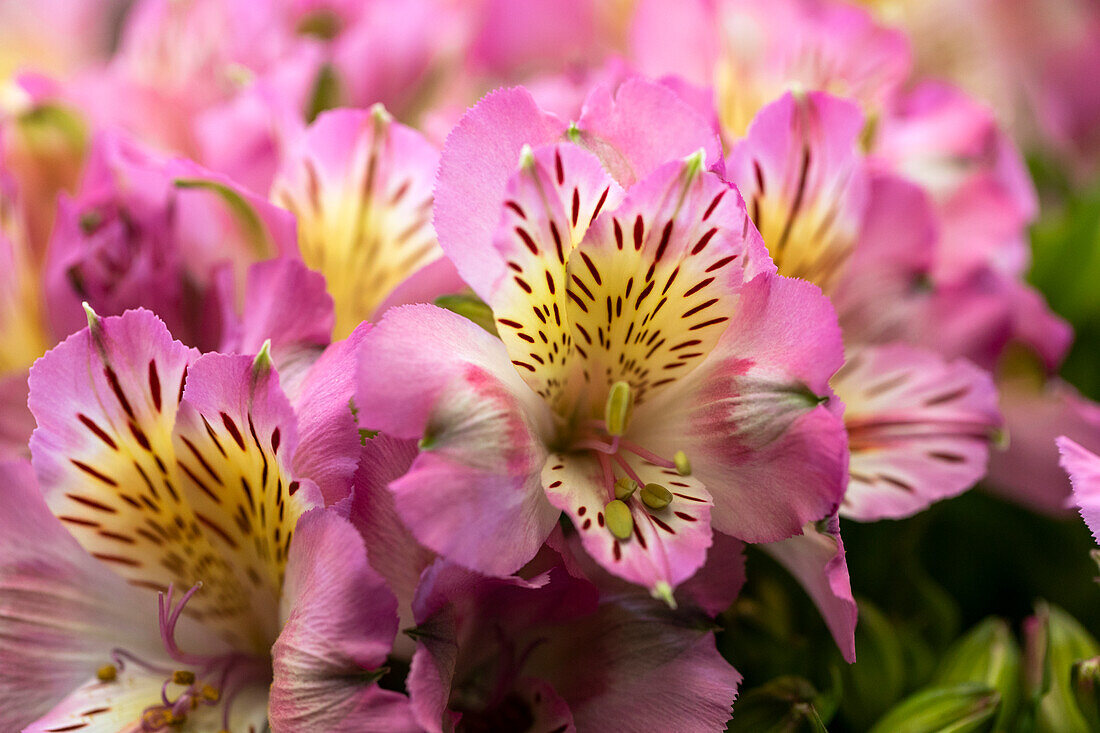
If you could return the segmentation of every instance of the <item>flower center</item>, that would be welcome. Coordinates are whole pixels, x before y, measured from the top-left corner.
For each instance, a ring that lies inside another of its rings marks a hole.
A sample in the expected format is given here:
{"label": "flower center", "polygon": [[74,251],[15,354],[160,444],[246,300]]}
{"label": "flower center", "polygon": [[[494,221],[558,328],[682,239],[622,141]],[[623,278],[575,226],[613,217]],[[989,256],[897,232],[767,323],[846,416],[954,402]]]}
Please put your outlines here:
{"label": "flower center", "polygon": [[653,465],[667,469],[675,469],[682,477],[691,474],[690,462],[684,451],[677,451],[671,460],[660,456],[623,437],[629,424],[633,408],[633,395],[629,384],[623,380],[612,384],[606,403],[604,420],[592,419],[581,424],[578,435],[568,449],[573,452],[589,452],[601,466],[603,486],[607,497],[604,513],[609,531],[620,540],[626,541],[633,535],[633,517],[626,502],[639,500],[649,511],[666,508],[673,500],[673,493],[662,484],[644,481],[630,464],[624,454],[632,454]]}
{"label": "flower center", "polygon": [[164,676],[160,700],[144,709],[141,719],[142,730],[146,733],[179,727],[187,722],[190,715],[202,707],[222,706],[222,731],[228,731],[231,705],[238,693],[253,683],[267,684],[271,674],[271,663],[253,655],[237,652],[210,655],[188,653],[180,649],[175,639],[176,627],[187,603],[202,587],[201,581],[188,590],[173,607],[173,585],[169,586],[167,593],[158,593],[158,624],[166,655],[181,667],[173,668],[143,658],[125,649],[117,648],[111,651],[111,663],[100,668],[96,674],[101,682],[113,682],[129,663],[150,673]]}

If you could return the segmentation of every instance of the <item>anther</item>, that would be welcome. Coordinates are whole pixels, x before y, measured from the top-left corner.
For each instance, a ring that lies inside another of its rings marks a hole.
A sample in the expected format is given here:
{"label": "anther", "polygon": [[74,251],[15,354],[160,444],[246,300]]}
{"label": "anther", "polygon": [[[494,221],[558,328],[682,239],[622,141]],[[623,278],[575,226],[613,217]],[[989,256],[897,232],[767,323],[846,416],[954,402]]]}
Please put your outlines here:
{"label": "anther", "polygon": [[194,672],[187,670],[177,670],[173,672],[172,679],[173,683],[180,685],[192,685],[195,681],[195,676]]}
{"label": "anther", "polygon": [[665,487],[656,483],[648,483],[642,489],[640,495],[643,502],[649,507],[653,509],[661,509],[669,505],[672,500],[672,493]]}
{"label": "anther", "polygon": [[629,508],[623,501],[616,499],[608,503],[603,509],[607,527],[615,537],[621,540],[629,539],[633,531],[633,519]]}
{"label": "anther", "polygon": [[624,501],[632,496],[638,487],[638,483],[629,477],[621,477],[614,483],[614,493],[617,500]]}
{"label": "anther", "polygon": [[676,469],[681,476],[689,476],[691,473],[691,464],[684,451],[680,450],[675,453],[673,459]]}
{"label": "anther", "polygon": [[118,671],[117,667],[111,663],[98,668],[96,675],[98,680],[102,682],[111,682],[116,680]]}
{"label": "anther", "polygon": [[205,683],[199,692],[199,695],[202,699],[215,704],[220,698],[220,692],[217,688]]}
{"label": "anther", "polygon": [[633,397],[629,383],[625,381],[617,381],[611,386],[605,407],[605,424],[608,434],[612,436],[621,436],[626,430],[633,409]]}

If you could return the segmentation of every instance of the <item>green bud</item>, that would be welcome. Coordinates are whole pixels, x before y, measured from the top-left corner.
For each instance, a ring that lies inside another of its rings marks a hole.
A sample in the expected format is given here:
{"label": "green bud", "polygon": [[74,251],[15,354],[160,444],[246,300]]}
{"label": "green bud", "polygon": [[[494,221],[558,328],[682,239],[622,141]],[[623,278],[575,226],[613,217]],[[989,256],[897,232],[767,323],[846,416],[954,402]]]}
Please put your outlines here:
{"label": "green bud", "polygon": [[608,528],[614,536],[621,540],[629,539],[633,531],[633,519],[629,507],[622,501],[616,499],[608,503],[604,508],[605,521]]}
{"label": "green bud", "polygon": [[1073,667],[1080,660],[1100,655],[1100,645],[1082,625],[1064,611],[1054,605],[1044,604],[1039,607],[1037,615],[1040,619],[1046,615],[1046,648],[1043,657],[1043,677],[1049,682],[1049,687],[1039,700],[1035,729],[1041,732],[1073,733],[1090,731],[1090,727],[1078,706],[1077,698],[1071,678]]}
{"label": "green bud", "polygon": [[666,508],[671,502],[674,495],[665,487],[656,483],[648,483],[641,489],[640,496],[644,504],[654,510]]}
{"label": "green bud", "polygon": [[859,598],[859,620],[855,633],[857,664],[844,666],[841,670],[844,693],[840,702],[843,714],[855,730],[866,730],[903,695],[907,669],[903,643],[898,631],[876,606],[865,599]]}
{"label": "green bud", "polygon": [[1100,730],[1100,656],[1078,661],[1072,668],[1070,677],[1071,685],[1079,711],[1088,724],[1090,730]]}
{"label": "green bud", "polygon": [[433,301],[435,305],[451,311],[466,318],[493,335],[498,335],[491,308],[476,296],[472,294],[455,294],[439,296]]}
{"label": "green bud", "polygon": [[612,436],[621,436],[626,430],[633,409],[633,397],[629,383],[625,381],[617,381],[611,386],[605,406],[605,423],[608,434]]}
{"label": "green bud", "polygon": [[691,474],[691,464],[687,456],[681,449],[675,453],[673,460],[678,473],[682,476],[687,476]]}
{"label": "green bud", "polygon": [[957,685],[926,688],[905,699],[884,715],[871,729],[871,733],[975,733],[991,730],[1000,704],[1000,694],[995,690],[979,683],[962,683]]}
{"label": "green bud", "polygon": [[1021,670],[1021,652],[1007,623],[998,618],[988,618],[973,628],[947,651],[934,676],[933,682],[944,686],[969,682],[984,684],[996,690],[1001,695],[1001,704],[996,723],[997,730],[1004,729],[1009,720],[1013,720],[1021,698],[1020,680]]}
{"label": "green bud", "polygon": [[638,487],[637,482],[628,477],[620,477],[615,483],[614,488],[615,498],[619,500],[624,501],[632,496]]}
{"label": "green bud", "polygon": [[792,733],[826,733],[826,728],[815,704],[817,692],[806,679],[785,675],[770,681],[764,685],[750,690],[742,695],[735,705],[732,719],[727,729],[727,733],[745,733],[761,731]]}

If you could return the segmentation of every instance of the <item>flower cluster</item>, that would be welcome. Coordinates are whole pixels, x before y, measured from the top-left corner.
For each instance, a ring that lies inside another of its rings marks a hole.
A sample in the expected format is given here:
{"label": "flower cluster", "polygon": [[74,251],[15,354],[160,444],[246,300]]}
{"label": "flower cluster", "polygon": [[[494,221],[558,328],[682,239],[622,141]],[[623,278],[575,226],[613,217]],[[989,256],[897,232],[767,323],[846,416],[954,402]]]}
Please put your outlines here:
{"label": "flower cluster", "polygon": [[[1100,410],[1056,376],[1073,334],[1025,281],[1037,198],[1021,155],[995,112],[926,63],[919,17],[832,0],[497,1],[165,0],[0,3],[0,584],[0,729],[34,731],[722,731],[733,713],[741,676],[715,646],[715,618],[734,602],[745,580],[745,545],[758,545],[806,588],[846,661],[854,663],[856,616],[840,523],[907,518],[986,479],[989,489],[1038,511],[1062,512],[1071,493],[1053,440],[1058,435],[1087,519],[1096,530]],[[1086,145],[1084,115],[1100,116],[1100,98],[1066,100],[1052,84],[1036,91],[1063,151]],[[1074,53],[1097,54],[1093,34]]]}

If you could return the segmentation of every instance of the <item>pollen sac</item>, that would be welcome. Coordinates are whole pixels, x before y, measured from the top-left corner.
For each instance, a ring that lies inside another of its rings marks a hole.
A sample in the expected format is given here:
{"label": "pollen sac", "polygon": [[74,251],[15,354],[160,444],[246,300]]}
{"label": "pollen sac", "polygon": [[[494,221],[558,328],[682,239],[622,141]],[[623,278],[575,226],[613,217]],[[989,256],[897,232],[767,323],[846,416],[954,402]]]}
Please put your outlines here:
{"label": "pollen sac", "polygon": [[686,454],[681,450],[675,453],[673,459],[677,472],[682,476],[687,476],[691,474],[691,464]]}
{"label": "pollen sac", "polygon": [[672,493],[665,487],[656,483],[648,483],[642,489],[640,495],[643,502],[647,506],[652,509],[662,509],[668,506],[672,500]]}
{"label": "pollen sac", "polygon": [[98,680],[102,682],[110,682],[117,679],[117,668],[112,664],[108,664],[98,668],[96,675]]}
{"label": "pollen sac", "polygon": [[638,483],[629,477],[620,477],[615,483],[614,487],[615,499],[624,501],[632,496],[638,487]]}
{"label": "pollen sac", "polygon": [[621,436],[626,430],[633,409],[633,397],[629,383],[625,381],[617,381],[611,386],[605,408],[605,423],[608,434],[612,436]]}
{"label": "pollen sac", "polygon": [[615,537],[621,540],[629,539],[633,531],[633,519],[629,508],[623,501],[616,499],[608,503],[604,509],[605,520],[608,528]]}
{"label": "pollen sac", "polygon": [[180,685],[192,685],[195,681],[195,676],[194,672],[187,670],[176,670],[172,676],[173,683]]}

